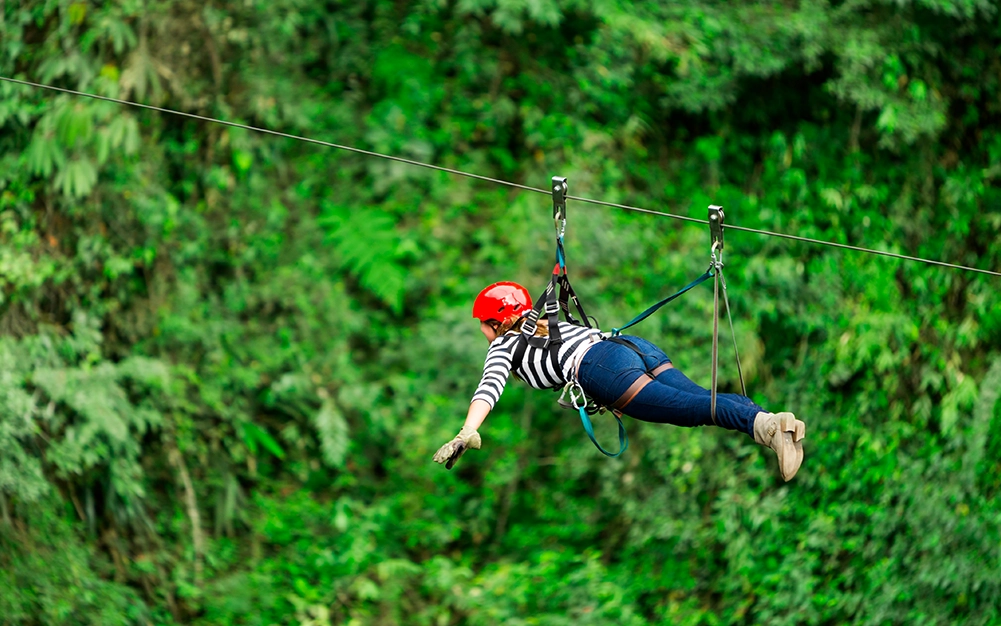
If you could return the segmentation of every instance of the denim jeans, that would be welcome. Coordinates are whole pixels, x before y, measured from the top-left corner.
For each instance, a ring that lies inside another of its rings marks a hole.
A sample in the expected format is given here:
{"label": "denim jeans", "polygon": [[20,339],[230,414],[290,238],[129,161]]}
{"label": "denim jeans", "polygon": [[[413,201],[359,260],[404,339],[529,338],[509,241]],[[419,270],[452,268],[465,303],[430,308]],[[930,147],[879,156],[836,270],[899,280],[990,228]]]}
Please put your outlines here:
{"label": "denim jeans", "polygon": [[[612,341],[603,341],[591,347],[582,359],[578,374],[579,382],[586,393],[601,405],[608,406],[615,402],[640,375],[670,360],[657,346],[639,337],[622,336],[644,353],[642,357],[629,347]],[[641,421],[671,424],[686,427],[712,425],[710,391],[694,383],[675,367],[662,372],[652,381],[623,409],[623,413]],[[748,398],[738,394],[717,394],[717,424],[724,428],[740,431],[753,437],[753,425],[756,414],[764,410]]]}

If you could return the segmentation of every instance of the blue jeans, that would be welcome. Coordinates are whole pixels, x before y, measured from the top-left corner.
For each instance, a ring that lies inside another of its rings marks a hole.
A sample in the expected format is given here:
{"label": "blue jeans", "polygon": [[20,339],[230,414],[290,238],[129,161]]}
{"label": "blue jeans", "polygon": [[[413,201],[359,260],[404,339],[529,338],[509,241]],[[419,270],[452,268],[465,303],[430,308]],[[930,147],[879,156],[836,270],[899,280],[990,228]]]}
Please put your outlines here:
{"label": "blue jeans", "polygon": [[[643,353],[642,357],[629,347],[612,341],[603,341],[591,347],[582,359],[578,374],[579,384],[599,405],[609,406],[617,400],[639,376],[670,360],[657,346],[639,337],[621,336],[635,345]],[[662,372],[635,396],[623,410],[624,414],[639,420],[688,427],[712,425],[710,391],[694,383],[675,367]],[[740,431],[753,437],[753,425],[756,414],[765,410],[745,396],[730,393],[717,395],[717,423],[724,428]]]}

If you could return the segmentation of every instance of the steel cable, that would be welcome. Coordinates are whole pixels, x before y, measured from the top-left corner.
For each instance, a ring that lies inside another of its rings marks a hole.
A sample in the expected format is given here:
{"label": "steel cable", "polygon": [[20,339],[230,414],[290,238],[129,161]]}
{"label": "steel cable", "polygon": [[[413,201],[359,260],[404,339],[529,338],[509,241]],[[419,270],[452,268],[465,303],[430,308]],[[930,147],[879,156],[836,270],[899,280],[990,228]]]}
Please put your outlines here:
{"label": "steel cable", "polygon": [[[400,157],[273,130],[155,106],[7,77],[0,76],[1,81],[42,89],[170,114],[299,141],[439,171],[526,191],[550,195],[550,190],[530,186]],[[994,271],[886,251],[788,234],[727,224],[726,229],[803,242],[921,263],[1001,277],[1001,272]],[[567,194],[566,199],[575,201],[707,225],[707,220]]]}

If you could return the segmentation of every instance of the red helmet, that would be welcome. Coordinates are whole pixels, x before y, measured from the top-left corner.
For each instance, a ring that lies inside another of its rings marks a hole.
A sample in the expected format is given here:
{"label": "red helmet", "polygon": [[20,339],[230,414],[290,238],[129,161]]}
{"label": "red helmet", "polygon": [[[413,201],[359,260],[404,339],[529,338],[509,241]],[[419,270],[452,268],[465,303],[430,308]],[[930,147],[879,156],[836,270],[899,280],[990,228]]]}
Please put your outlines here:
{"label": "red helmet", "polygon": [[532,307],[532,300],[528,291],[522,286],[513,282],[499,282],[491,285],[482,290],[475,300],[473,307],[473,317],[482,321],[495,320],[502,323],[521,315]]}

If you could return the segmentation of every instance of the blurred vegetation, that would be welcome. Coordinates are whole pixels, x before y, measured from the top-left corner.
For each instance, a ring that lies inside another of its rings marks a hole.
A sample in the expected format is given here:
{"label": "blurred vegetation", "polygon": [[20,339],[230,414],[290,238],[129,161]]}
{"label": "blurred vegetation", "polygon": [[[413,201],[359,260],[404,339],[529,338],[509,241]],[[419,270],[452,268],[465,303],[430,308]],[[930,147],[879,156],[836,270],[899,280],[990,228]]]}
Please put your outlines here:
{"label": "blurred vegetation", "polygon": [[[810,424],[806,465],[792,484],[782,484],[768,452],[732,432],[629,423],[632,447],[620,461],[603,458],[551,396],[513,383],[483,429],[484,446],[446,473],[430,455],[460,427],[486,348],[468,314],[473,295],[487,282],[510,278],[540,288],[552,263],[550,201],[542,196],[220,126],[0,83],[0,623],[7,624],[911,624],[1001,624],[1001,299],[996,278],[729,232],[727,277],[752,396],[767,407],[793,410]],[[546,187],[551,175],[568,175],[571,193],[703,217],[707,203],[723,204],[732,223],[999,269],[1001,256],[1001,31],[998,3],[987,0],[618,3],[583,0],[143,1],[25,0],[0,7],[0,73],[343,143]],[[707,229],[571,202],[567,253],[578,290],[606,329],[700,273],[708,263]],[[701,288],[638,327],[698,382],[708,381],[711,292]],[[723,386],[733,390],[737,372],[726,365]],[[615,437],[612,424],[599,420],[599,437]]]}

